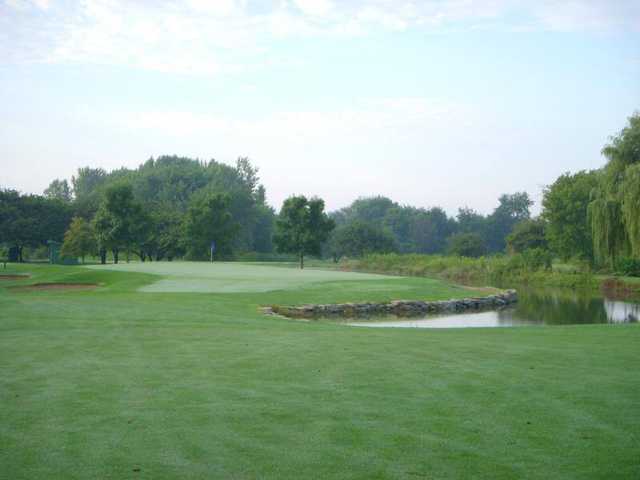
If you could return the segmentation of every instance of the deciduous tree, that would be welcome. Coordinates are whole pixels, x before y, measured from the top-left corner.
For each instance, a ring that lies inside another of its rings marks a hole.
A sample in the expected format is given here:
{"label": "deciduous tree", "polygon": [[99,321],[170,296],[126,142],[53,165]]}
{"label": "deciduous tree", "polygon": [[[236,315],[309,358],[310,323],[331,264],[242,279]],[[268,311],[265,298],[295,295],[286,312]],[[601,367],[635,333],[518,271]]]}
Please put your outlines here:
{"label": "deciduous tree", "polygon": [[24,246],[33,247],[45,246],[48,240],[61,241],[71,219],[71,210],[69,205],[57,199],[50,199],[36,195],[22,195],[18,192],[13,190],[0,190],[0,242],[8,245],[16,254],[18,261],[22,262]]}
{"label": "deciduous tree", "polygon": [[215,242],[216,254],[221,255],[231,254],[234,237],[238,230],[238,225],[234,220],[230,210],[230,197],[226,194],[202,191],[193,197],[185,218],[185,239],[188,257],[195,259],[208,259],[211,243]]}
{"label": "deciduous tree", "polygon": [[317,198],[308,199],[304,196],[292,196],[284,202],[276,222],[276,232],[274,236],[274,242],[279,252],[286,253],[293,253],[299,256],[300,269],[304,268],[304,258],[306,254],[320,255],[323,243],[327,240],[329,234],[335,226],[334,221],[328,217],[324,211],[324,200]]}
{"label": "deciduous tree", "polygon": [[493,253],[504,252],[506,245],[506,238],[517,223],[530,218],[530,208],[533,204],[527,192],[517,192],[513,194],[503,194],[499,199],[499,205],[487,219],[487,236],[486,238],[488,250]]}
{"label": "deciduous tree", "polygon": [[574,174],[566,173],[562,175],[552,184],[544,189],[542,204],[542,216],[546,223],[546,236],[552,251],[565,260],[574,257],[589,261],[593,259],[593,250],[591,228],[588,219],[588,206],[592,192],[598,185],[600,173],[596,171],[581,171]]}
{"label": "deciduous tree", "polygon": [[85,261],[85,256],[97,251],[97,243],[94,231],[92,225],[84,219],[80,217],[74,217],[69,227],[64,236],[64,241],[61,250],[61,255],[76,258],[81,257],[83,264]]}
{"label": "deciduous tree", "polygon": [[480,235],[473,233],[459,233],[451,236],[448,240],[448,250],[447,248],[448,254],[466,257],[479,257],[485,254],[487,250],[483,240]]}
{"label": "deciduous tree", "polygon": [[522,221],[516,225],[511,233],[507,237],[507,248],[510,253],[521,253],[530,249],[540,249],[544,250],[548,249],[548,243],[545,235],[546,227],[545,221],[539,218]]}
{"label": "deciduous tree", "polygon": [[333,232],[330,241],[330,251],[335,261],[343,256],[358,257],[370,253],[388,253],[396,250],[395,240],[391,233],[377,225],[362,221],[358,220],[339,226]]}
{"label": "deciduous tree", "polygon": [[72,201],[72,193],[71,188],[68,183],[66,179],[64,180],[54,179],[50,184],[44,191],[44,196],[51,199],[56,199],[68,203]]}
{"label": "deciduous tree", "polygon": [[[127,183],[119,183],[106,188],[103,201],[94,219],[94,226],[99,247],[103,252],[109,248],[113,253],[114,263],[118,263],[120,250],[125,249],[128,258],[131,249],[140,239],[141,235],[140,226],[143,221],[143,214],[142,207],[134,198],[132,187]],[[104,253],[101,253],[101,258],[104,263]]]}

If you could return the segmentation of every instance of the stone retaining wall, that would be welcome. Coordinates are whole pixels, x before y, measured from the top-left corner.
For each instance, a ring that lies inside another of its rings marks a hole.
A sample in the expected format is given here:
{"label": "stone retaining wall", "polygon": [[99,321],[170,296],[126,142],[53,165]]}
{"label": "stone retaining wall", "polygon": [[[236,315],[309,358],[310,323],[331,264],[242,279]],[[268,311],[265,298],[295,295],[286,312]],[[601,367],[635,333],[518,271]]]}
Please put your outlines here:
{"label": "stone retaining wall", "polygon": [[393,315],[406,317],[417,316],[433,313],[456,313],[474,310],[483,310],[500,308],[517,302],[517,294],[515,290],[507,290],[501,293],[484,297],[457,299],[442,301],[418,301],[402,300],[380,303],[315,304],[296,306],[283,306],[275,305],[264,310],[268,313],[273,313],[293,318],[340,317],[365,317],[383,315]]}

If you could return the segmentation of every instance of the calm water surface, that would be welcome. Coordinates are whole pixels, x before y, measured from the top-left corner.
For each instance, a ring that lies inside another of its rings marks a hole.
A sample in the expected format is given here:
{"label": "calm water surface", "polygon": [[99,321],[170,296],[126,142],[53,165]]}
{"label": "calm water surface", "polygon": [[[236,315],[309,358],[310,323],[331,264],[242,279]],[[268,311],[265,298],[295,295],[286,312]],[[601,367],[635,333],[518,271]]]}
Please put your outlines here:
{"label": "calm water surface", "polygon": [[574,292],[519,289],[519,302],[514,306],[500,310],[448,315],[433,315],[422,318],[401,319],[397,317],[386,317],[382,319],[361,321],[349,321],[348,325],[374,327],[439,328],[493,327],[544,325],[593,324],[614,324],[638,322],[640,318],[640,300],[618,300]]}

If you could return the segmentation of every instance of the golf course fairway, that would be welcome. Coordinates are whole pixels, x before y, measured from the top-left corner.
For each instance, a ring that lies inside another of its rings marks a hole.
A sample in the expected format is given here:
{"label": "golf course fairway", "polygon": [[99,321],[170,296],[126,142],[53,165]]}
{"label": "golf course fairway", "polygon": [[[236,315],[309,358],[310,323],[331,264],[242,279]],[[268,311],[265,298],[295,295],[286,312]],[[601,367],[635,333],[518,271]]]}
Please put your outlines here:
{"label": "golf course fairway", "polygon": [[[478,295],[473,291],[436,280],[257,265],[168,262],[93,266],[8,265],[0,282],[0,479],[23,479],[509,479],[640,479],[640,326],[636,324],[441,330],[361,328],[322,322],[302,322],[260,314],[261,305],[421,299],[435,300]],[[59,288],[41,288],[41,284],[61,284]],[[83,284],[83,288],[66,288],[67,284]]]}

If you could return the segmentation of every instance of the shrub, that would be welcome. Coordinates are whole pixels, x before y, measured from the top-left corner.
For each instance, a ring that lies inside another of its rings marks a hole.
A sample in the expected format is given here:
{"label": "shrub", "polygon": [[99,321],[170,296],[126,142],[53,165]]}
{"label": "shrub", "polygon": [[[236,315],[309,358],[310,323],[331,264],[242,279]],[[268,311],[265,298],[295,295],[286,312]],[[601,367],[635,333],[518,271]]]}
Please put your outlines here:
{"label": "shrub", "polygon": [[620,275],[636,277],[640,277],[640,259],[636,259],[628,257],[623,257],[616,260],[615,271]]}
{"label": "shrub", "polygon": [[475,233],[462,233],[453,235],[448,240],[448,253],[454,255],[465,257],[471,257],[475,258],[480,257],[486,253],[486,247],[484,241],[481,236]]}
{"label": "shrub", "polygon": [[252,262],[296,262],[298,259],[296,255],[292,254],[267,253],[259,252],[236,252],[233,256],[233,261]]}
{"label": "shrub", "polygon": [[539,270],[551,270],[553,258],[552,254],[547,250],[543,248],[530,248],[521,253],[524,260],[525,266],[527,269],[532,271]]}
{"label": "shrub", "polygon": [[30,248],[27,250],[25,255],[28,259],[38,261],[48,260],[49,256],[49,250],[47,246],[41,245],[34,248]]}

